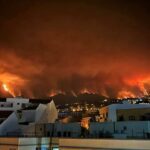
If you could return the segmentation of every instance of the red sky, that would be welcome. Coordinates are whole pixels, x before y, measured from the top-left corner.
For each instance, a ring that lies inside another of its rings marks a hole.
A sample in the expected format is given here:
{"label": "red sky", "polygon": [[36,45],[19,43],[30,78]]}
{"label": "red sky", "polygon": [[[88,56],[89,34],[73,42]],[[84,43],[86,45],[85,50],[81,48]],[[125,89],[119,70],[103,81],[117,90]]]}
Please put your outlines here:
{"label": "red sky", "polygon": [[49,95],[52,91],[73,92],[77,93],[86,90],[111,97],[134,96],[134,95],[141,96],[150,90],[150,71],[149,67],[150,63],[150,46],[149,42],[150,36],[150,23],[149,19],[150,13],[150,2],[147,0],[144,1],[140,0],[113,0],[75,0],[71,1],[67,0],[54,0],[50,1],[46,0],[36,0],[38,1],[30,0],[23,1],[15,0],[2,0],[0,3],[0,84],[1,86],[0,91],[1,97],[8,95],[2,86],[3,84],[7,85],[11,92],[17,95],[21,94],[25,96],[34,97],[44,97]]}

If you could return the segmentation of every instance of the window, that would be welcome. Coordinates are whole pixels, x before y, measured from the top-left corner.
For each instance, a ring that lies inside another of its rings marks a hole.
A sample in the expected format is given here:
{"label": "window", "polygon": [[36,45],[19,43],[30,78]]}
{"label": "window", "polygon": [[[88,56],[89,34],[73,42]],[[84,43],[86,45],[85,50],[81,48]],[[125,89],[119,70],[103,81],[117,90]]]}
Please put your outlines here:
{"label": "window", "polygon": [[48,138],[50,136],[50,132],[48,130],[47,134]]}
{"label": "window", "polygon": [[146,116],[142,115],[144,116],[140,116],[140,121],[146,121]]}
{"label": "window", "polygon": [[61,131],[57,132],[57,136],[60,137],[61,137],[61,132],[59,132]]}
{"label": "window", "polygon": [[53,147],[52,150],[59,150],[59,148],[57,147]]}
{"label": "window", "polygon": [[45,147],[36,147],[36,150],[49,150],[49,148]]}
{"label": "window", "polygon": [[22,108],[25,108],[26,104],[24,103],[22,103]]}
{"label": "window", "polygon": [[135,116],[129,116],[129,120],[135,120]]}
{"label": "window", "polygon": [[67,132],[64,132],[63,135],[63,137],[66,137],[67,136]]}
{"label": "window", "polygon": [[124,125],[123,130],[127,130],[127,127],[125,126]]}
{"label": "window", "polygon": [[106,116],[108,119],[108,113],[107,111]]}
{"label": "window", "polygon": [[71,132],[68,132],[68,137],[71,137]]}
{"label": "window", "polygon": [[20,105],[20,103],[17,103],[17,105]]}
{"label": "window", "polygon": [[122,115],[118,117],[118,121],[124,121],[124,119],[123,115]]}
{"label": "window", "polygon": [[41,150],[49,150],[49,148],[45,147],[41,147]]}

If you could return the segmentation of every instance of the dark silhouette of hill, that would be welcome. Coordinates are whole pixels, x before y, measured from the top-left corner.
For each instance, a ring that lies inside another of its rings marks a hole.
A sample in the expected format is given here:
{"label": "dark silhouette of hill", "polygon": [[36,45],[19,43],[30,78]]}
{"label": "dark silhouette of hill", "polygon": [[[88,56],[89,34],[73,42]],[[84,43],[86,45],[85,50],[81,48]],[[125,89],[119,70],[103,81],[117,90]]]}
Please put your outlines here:
{"label": "dark silhouette of hill", "polygon": [[59,104],[63,105],[61,104],[69,104],[77,102],[79,103],[83,103],[96,104],[100,104],[102,100],[104,100],[106,97],[96,94],[83,93],[85,94],[80,94],[76,96],[75,96],[71,94],[59,94],[52,97],[52,98],[57,105]]}

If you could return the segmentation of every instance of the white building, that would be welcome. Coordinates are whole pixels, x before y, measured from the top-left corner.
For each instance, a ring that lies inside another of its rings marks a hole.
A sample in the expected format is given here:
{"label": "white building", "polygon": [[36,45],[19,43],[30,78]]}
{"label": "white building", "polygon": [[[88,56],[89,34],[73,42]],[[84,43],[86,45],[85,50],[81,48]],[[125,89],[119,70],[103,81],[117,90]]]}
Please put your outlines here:
{"label": "white building", "polygon": [[47,104],[39,104],[39,106],[37,108],[33,109],[22,109],[18,110],[18,108],[16,111],[12,111],[12,112],[5,120],[1,121],[0,126],[0,136],[10,136],[14,134],[15,135],[24,135],[30,134],[34,135],[35,133],[35,128],[36,124],[54,123],[57,118],[58,118],[58,114],[57,110],[53,101],[51,101],[51,102],[46,105]]}
{"label": "white building", "polygon": [[29,104],[29,99],[18,97],[14,98],[4,98],[2,99],[1,97],[0,102],[0,123],[4,121],[10,114],[16,111],[24,108],[29,106],[30,105],[32,104],[30,102]]}
{"label": "white building", "polygon": [[14,98],[8,98],[1,100],[0,101],[0,111],[5,111],[5,110],[9,111],[13,111],[18,110],[25,107],[29,105],[29,99],[25,98],[18,97]]}
{"label": "white building", "polygon": [[146,138],[150,138],[150,121],[122,121],[120,122],[107,122],[97,123],[99,122],[91,123],[90,126],[89,130],[90,134],[90,137],[99,138],[132,138],[136,139],[139,138],[143,139]]}
{"label": "white building", "polygon": [[[99,110],[100,116],[100,122],[107,122],[105,121],[113,122],[117,121],[118,117],[117,119],[118,115],[117,117],[117,111],[119,114],[119,110],[126,110],[126,112],[124,113],[127,113],[125,114],[130,113],[130,116],[136,115],[139,111],[140,113],[140,110],[142,110],[141,113],[148,112],[146,113],[150,113],[150,104],[130,104],[127,103],[123,104],[113,104],[100,108],[100,112]],[[132,112],[136,112],[136,114],[132,114]],[[137,111],[132,111],[135,110]],[[138,118],[137,120],[139,120]]]}
{"label": "white building", "polygon": [[55,137],[69,137],[73,138],[80,137],[81,135],[81,127],[79,122],[69,123],[63,123],[57,122],[53,124],[46,124],[45,128],[46,132],[46,136],[50,136],[53,135]]}

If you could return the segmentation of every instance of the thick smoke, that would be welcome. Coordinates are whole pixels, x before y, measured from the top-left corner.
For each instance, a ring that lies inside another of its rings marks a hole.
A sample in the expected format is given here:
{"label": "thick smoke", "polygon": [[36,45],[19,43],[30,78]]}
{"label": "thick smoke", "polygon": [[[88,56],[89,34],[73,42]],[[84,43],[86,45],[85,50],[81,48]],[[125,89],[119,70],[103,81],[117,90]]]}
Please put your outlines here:
{"label": "thick smoke", "polygon": [[1,86],[5,83],[16,95],[20,95],[32,97],[45,97],[57,92],[67,93],[70,92],[76,94],[85,91],[93,93],[98,93],[108,97],[137,96],[141,96],[149,92],[150,84],[149,58],[150,54],[149,37],[150,33],[149,10],[149,3],[145,1],[141,5],[140,1],[136,1],[136,3],[123,1],[123,3],[117,1],[117,6],[113,1],[107,2],[94,0],[94,1],[53,1],[0,1],[0,86],[1,96],[10,96]]}

